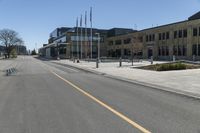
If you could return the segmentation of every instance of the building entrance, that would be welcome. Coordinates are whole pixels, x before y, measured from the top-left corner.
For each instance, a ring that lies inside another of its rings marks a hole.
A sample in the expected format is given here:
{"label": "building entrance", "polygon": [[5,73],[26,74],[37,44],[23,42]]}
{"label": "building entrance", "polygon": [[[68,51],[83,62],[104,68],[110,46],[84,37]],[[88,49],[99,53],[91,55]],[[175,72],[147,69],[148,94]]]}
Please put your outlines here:
{"label": "building entrance", "polygon": [[152,58],[150,57],[153,56],[153,49],[152,48],[148,48],[148,58]]}

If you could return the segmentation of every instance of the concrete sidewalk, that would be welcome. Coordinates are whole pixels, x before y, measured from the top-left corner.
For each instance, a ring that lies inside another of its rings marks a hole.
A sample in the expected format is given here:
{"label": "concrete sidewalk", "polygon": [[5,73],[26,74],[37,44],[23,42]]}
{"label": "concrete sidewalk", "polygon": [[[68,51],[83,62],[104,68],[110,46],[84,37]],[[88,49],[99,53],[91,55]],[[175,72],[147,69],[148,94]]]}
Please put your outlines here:
{"label": "concrete sidewalk", "polygon": [[20,61],[21,57],[16,58],[18,59],[4,59],[0,60],[0,77],[1,77],[7,73],[5,71],[8,69],[15,67],[19,59]]}
{"label": "concrete sidewalk", "polygon": [[[146,61],[140,62],[134,62],[134,66],[131,66],[131,63],[127,63],[123,62],[123,66],[119,68],[119,64],[118,62],[112,63],[101,63],[99,64],[100,68],[95,68],[97,63],[93,62],[88,62],[82,61],[79,63],[73,63],[72,61],[66,60],[60,60],[58,61],[53,61],[51,62],[55,62],[69,65],[81,68],[82,69],[88,69],[86,70],[107,74],[105,75],[113,76],[119,79],[120,78],[129,80],[134,81],[139,83],[143,83],[148,85],[159,86],[165,88],[164,90],[169,89],[169,91],[176,91],[181,93],[199,97],[200,95],[200,69],[188,70],[173,71],[161,72],[151,71],[147,70],[143,70],[135,68],[136,67],[150,65],[150,62]],[[154,64],[158,63],[165,63],[163,62],[154,62]]]}

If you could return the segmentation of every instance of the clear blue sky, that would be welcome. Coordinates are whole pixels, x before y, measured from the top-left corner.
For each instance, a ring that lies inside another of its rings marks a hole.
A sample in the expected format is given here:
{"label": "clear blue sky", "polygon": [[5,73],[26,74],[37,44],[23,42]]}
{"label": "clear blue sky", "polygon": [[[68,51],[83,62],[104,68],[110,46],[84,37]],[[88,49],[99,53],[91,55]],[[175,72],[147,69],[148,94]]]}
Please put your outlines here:
{"label": "clear blue sky", "polygon": [[93,18],[94,27],[99,28],[107,29],[115,27],[128,28],[133,28],[136,23],[138,30],[151,27],[156,25],[161,25],[175,22],[185,20],[190,16],[196,12],[200,11],[200,0],[0,0],[0,29],[7,28],[12,29],[17,31],[24,40],[26,45],[30,49],[34,49],[37,42],[37,47],[41,47],[43,43],[47,43],[49,33],[57,27],[62,27],[64,26],[71,27],[75,26],[76,17],[81,15],[79,14],[84,14],[85,10],[89,11],[90,6],[94,7],[93,8]]}

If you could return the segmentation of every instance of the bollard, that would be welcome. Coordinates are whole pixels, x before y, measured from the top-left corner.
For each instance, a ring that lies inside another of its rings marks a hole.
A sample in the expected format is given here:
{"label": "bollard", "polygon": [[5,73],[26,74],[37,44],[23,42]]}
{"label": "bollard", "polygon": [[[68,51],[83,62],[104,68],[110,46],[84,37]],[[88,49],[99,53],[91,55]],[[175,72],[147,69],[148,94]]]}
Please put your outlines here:
{"label": "bollard", "polygon": [[153,64],[153,56],[151,56],[151,64]]}
{"label": "bollard", "polygon": [[122,65],[122,58],[120,56],[119,63],[119,67],[123,66]]}
{"label": "bollard", "polygon": [[96,62],[96,68],[99,68],[99,61],[97,57]]}
{"label": "bollard", "polygon": [[131,59],[132,61],[132,67],[133,65],[133,58]]}
{"label": "bollard", "polygon": [[195,55],[193,55],[193,62],[195,62]]}
{"label": "bollard", "polygon": [[77,59],[77,63],[80,63],[79,59]]}
{"label": "bollard", "polygon": [[73,63],[75,63],[75,58],[73,58]]}
{"label": "bollard", "polygon": [[177,61],[176,60],[175,55],[173,55],[173,62]]}
{"label": "bollard", "polygon": [[8,77],[9,73],[9,70],[6,70],[6,74]]}

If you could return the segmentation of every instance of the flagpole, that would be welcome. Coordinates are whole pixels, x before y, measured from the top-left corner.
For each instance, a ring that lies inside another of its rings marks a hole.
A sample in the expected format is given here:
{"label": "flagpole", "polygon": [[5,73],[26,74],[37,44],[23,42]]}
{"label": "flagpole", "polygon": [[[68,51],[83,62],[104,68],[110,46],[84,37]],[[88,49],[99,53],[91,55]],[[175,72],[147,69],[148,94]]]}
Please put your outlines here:
{"label": "flagpole", "polygon": [[85,52],[85,57],[87,57],[87,49],[88,51],[87,44],[87,11],[85,11],[85,50],[86,54]]}
{"label": "flagpole", "polygon": [[81,44],[81,60],[82,58],[82,38],[83,40],[82,33],[82,13],[81,15],[80,25],[81,29],[81,34],[80,38]]}
{"label": "flagpole", "polygon": [[91,32],[90,44],[91,52],[91,60],[92,58],[92,48],[93,44],[91,43],[93,43],[93,39],[92,26],[92,7],[90,7],[90,18],[91,28],[90,32]]}
{"label": "flagpole", "polygon": [[78,36],[78,16],[77,19],[77,38],[76,36],[77,42],[77,59],[79,59],[79,52],[78,39],[79,39]]}
{"label": "flagpole", "polygon": [[[74,57],[74,50],[75,52],[74,46],[75,44],[72,40],[71,42],[71,50],[72,54],[70,55],[72,55],[72,59],[74,59],[75,55]],[[76,32],[77,23],[77,19],[76,22],[76,23],[74,27],[74,32]]]}

